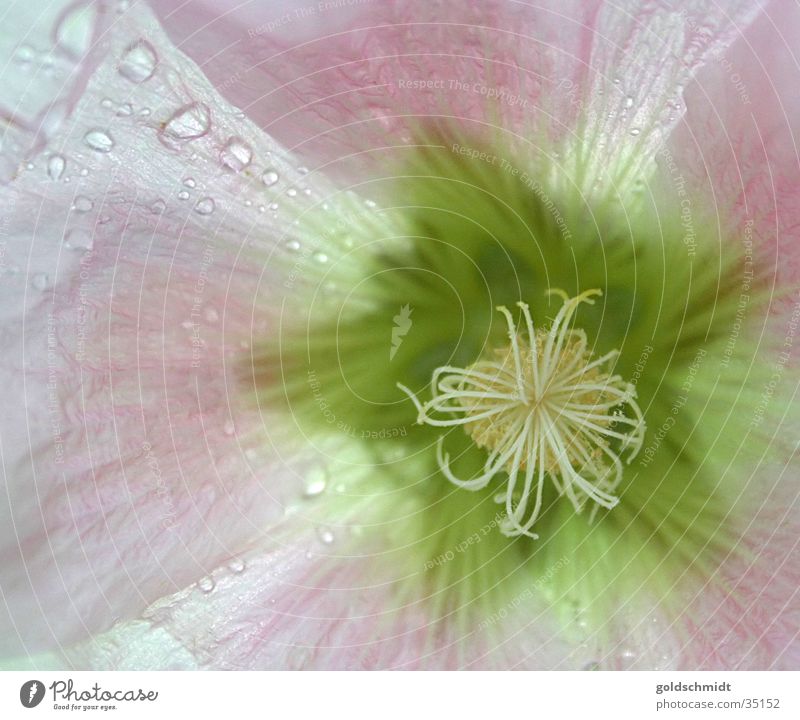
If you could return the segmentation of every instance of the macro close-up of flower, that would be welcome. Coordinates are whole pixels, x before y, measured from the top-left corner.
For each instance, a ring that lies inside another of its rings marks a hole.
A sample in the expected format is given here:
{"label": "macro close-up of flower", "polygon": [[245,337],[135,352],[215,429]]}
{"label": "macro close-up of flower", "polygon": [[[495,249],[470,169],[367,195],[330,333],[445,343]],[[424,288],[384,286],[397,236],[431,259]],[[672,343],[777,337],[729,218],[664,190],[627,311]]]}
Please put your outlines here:
{"label": "macro close-up of flower", "polygon": [[0,664],[19,670],[799,670],[800,652],[800,8],[794,0],[441,1],[12,0],[0,10],[0,375],[3,397],[0,431]]}

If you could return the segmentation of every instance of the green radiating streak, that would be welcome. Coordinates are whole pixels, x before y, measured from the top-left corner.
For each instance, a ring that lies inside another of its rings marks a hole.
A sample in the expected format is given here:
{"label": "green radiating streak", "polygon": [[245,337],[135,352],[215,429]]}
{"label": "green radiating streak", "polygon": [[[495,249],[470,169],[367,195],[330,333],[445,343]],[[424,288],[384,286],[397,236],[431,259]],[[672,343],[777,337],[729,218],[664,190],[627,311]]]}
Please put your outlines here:
{"label": "green radiating streak", "polygon": [[[618,508],[600,512],[593,524],[548,487],[545,509],[536,527],[540,541],[504,538],[496,528],[452,559],[417,574],[421,581],[405,591],[416,597],[436,599],[438,611],[455,602],[495,607],[502,597],[518,597],[528,589],[562,608],[566,621],[576,603],[601,624],[604,614],[646,591],[650,597],[667,598],[690,574],[709,574],[736,543],[748,518],[740,496],[763,453],[766,422],[754,422],[754,412],[773,363],[762,333],[767,315],[768,283],[748,266],[740,237],[716,235],[717,223],[699,213],[699,198],[693,203],[696,248],[677,209],[636,197],[624,203],[582,197],[579,192],[548,191],[552,168],[532,154],[432,133],[410,159],[388,172],[383,194],[395,202],[389,212],[400,232],[367,256],[349,297],[313,312],[308,326],[287,329],[278,352],[273,341],[258,350],[256,376],[285,378],[282,388],[268,383],[259,389],[261,403],[283,403],[303,432],[365,443],[383,463],[367,481],[376,488],[395,487],[418,498],[419,512],[401,530],[409,539],[405,561],[413,573],[492,522],[501,508],[490,500],[501,481],[478,494],[456,489],[438,473],[432,449],[440,430],[415,425],[416,412],[395,385],[400,382],[426,397],[432,371],[442,365],[467,366],[489,349],[505,345],[504,324],[495,306],[528,302],[537,326],[546,326],[559,308],[559,300],[546,298],[548,288],[561,288],[571,296],[595,287],[604,291],[595,306],[581,306],[574,326],[584,328],[597,355],[619,348],[616,372],[635,383],[648,428],[643,451],[626,469]],[[447,446],[462,478],[480,467],[485,456],[458,427],[448,435]],[[390,359],[396,316],[404,304],[412,307],[410,327],[400,335],[396,354]],[[350,227],[356,258],[359,246],[376,240]],[[779,417],[787,408],[777,395],[765,415]]]}

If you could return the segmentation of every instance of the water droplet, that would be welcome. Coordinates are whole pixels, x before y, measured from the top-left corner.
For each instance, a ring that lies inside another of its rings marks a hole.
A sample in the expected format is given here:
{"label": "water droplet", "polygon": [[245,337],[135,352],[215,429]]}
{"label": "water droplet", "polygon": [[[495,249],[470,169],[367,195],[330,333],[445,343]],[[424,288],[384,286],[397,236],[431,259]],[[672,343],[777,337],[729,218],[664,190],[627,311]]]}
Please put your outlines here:
{"label": "water droplet", "polygon": [[288,188],[286,192],[289,197],[294,197],[297,195],[297,191],[295,188],[291,187],[289,188]]}
{"label": "water droplet", "polygon": [[364,205],[369,208],[373,209],[377,207],[377,203],[370,199],[368,199],[364,201]]}
{"label": "water droplet", "polygon": [[152,213],[160,215],[165,211],[166,207],[166,203],[162,200],[158,199],[151,204],[150,209]]}
{"label": "water droplet", "polygon": [[313,255],[314,260],[322,264],[327,263],[329,259],[326,253],[318,252]]}
{"label": "water droplet", "polygon": [[629,131],[631,136],[638,136],[640,133],[641,132],[639,128],[633,128]]}
{"label": "water droplet", "polygon": [[57,181],[62,177],[66,166],[66,160],[61,154],[55,154],[49,157],[47,167],[47,171],[50,178]]}
{"label": "water droplet", "polygon": [[196,186],[196,182],[192,177],[188,177],[183,180],[184,187],[185,186],[189,188],[195,188]]}
{"label": "water droplet", "polygon": [[31,45],[23,44],[17,49],[15,57],[19,62],[23,63],[28,63],[34,60],[36,56],[36,51]]}
{"label": "water droplet", "polygon": [[229,436],[233,436],[235,432],[235,426],[232,420],[228,418],[225,422],[223,426],[223,431],[225,435]]}
{"label": "water droplet", "polygon": [[318,496],[324,492],[327,486],[327,477],[325,472],[321,469],[317,469],[310,474],[306,479],[304,491],[304,496],[310,498]]}
{"label": "water droplet", "polygon": [[114,141],[108,132],[102,129],[96,128],[87,132],[84,136],[84,140],[86,145],[97,152],[106,153],[110,152],[114,145]]}
{"label": "water droplet", "polygon": [[42,291],[46,290],[48,286],[49,282],[49,276],[45,273],[37,273],[32,276],[31,281],[32,286],[37,290]]}
{"label": "water droplet", "polygon": [[272,169],[264,171],[261,177],[262,181],[267,187],[271,187],[275,185],[279,180],[279,176],[277,172]]}
{"label": "water droplet", "polygon": [[333,543],[335,538],[333,532],[328,528],[323,526],[317,529],[317,534],[320,541],[324,544],[329,545]]}
{"label": "water droplet", "polygon": [[199,102],[192,102],[178,109],[165,123],[159,135],[163,143],[174,149],[180,148],[182,144],[202,137],[208,133],[211,126],[210,111],[207,105]]}
{"label": "water droplet", "polygon": [[147,107],[144,107],[140,109],[139,114],[141,117],[147,117],[152,113],[151,109]]}
{"label": "water droplet", "polygon": [[276,212],[279,208],[279,206],[277,202],[273,202],[268,205],[268,209],[272,211],[272,212]]}
{"label": "water droplet", "polygon": [[83,195],[79,195],[75,197],[72,205],[73,209],[77,211],[82,213],[89,212],[93,207],[93,203],[91,199]]}
{"label": "water droplet", "polygon": [[220,152],[220,161],[224,167],[238,173],[248,166],[251,162],[253,153],[251,147],[244,141],[240,138],[235,137],[231,137],[227,142]]}
{"label": "water droplet", "polygon": [[241,574],[245,570],[246,566],[245,561],[239,558],[234,558],[229,561],[228,565],[228,569],[232,572],[236,574]]}
{"label": "water droplet", "polygon": [[634,101],[633,97],[631,96],[627,96],[625,102],[625,108],[629,108],[633,107]]}
{"label": "water droplet", "polygon": [[300,243],[296,240],[290,240],[285,243],[286,248],[294,252],[299,251],[301,247]]}
{"label": "water droplet", "polygon": [[109,98],[105,97],[107,98],[103,98],[100,102],[101,107],[108,109],[112,108],[114,106],[114,102]]}
{"label": "water droplet", "polygon": [[126,117],[132,115],[133,111],[133,106],[129,103],[123,103],[118,107],[117,112],[117,116],[122,117]]}
{"label": "water droplet", "polygon": [[205,318],[209,323],[216,323],[219,319],[219,315],[217,311],[212,307],[207,307],[204,312]]}
{"label": "water droplet", "polygon": [[196,204],[194,210],[199,214],[204,215],[208,215],[214,212],[215,208],[215,202],[211,197],[206,197],[199,200]]}
{"label": "water droplet", "polygon": [[126,48],[119,65],[119,73],[129,81],[138,84],[146,81],[151,78],[155,71],[158,62],[155,50],[147,41],[141,39]]}
{"label": "water droplet", "polygon": [[65,236],[65,246],[70,249],[85,251],[91,250],[93,247],[93,238],[90,232],[82,228],[75,228],[68,231]]}
{"label": "water droplet", "polygon": [[79,175],[82,177],[86,177],[88,176],[90,172],[88,168],[83,168],[79,171]]}
{"label": "water droplet", "polygon": [[200,591],[207,594],[213,591],[216,585],[214,580],[211,576],[207,576],[197,581],[197,586]]}
{"label": "water droplet", "polygon": [[54,30],[54,34],[58,44],[70,53],[78,57],[82,56],[88,51],[94,30],[98,11],[94,3],[82,3],[74,5],[60,17]]}
{"label": "water droplet", "polygon": [[185,190],[180,190],[177,194],[178,199],[183,200],[187,200],[189,197],[189,192]]}

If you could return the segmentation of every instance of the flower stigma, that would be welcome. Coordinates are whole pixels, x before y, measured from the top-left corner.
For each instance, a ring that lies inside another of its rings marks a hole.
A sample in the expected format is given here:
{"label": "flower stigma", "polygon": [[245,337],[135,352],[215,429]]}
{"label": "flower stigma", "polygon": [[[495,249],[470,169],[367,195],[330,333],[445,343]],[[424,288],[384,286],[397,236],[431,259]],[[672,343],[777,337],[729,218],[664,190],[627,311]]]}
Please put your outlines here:
{"label": "flower stigma", "polygon": [[485,488],[498,473],[507,473],[506,489],[495,496],[497,501],[505,504],[506,517],[500,528],[507,537],[525,536],[538,539],[532,529],[541,511],[545,481],[548,477],[560,497],[566,496],[578,514],[590,499],[594,504],[590,521],[600,507],[611,509],[620,501],[614,494],[622,478],[622,454],[628,450],[627,463],[631,462],[642,447],[646,424],[636,400],[636,388],[609,370],[619,353],[617,349],[595,358],[583,330],[570,327],[579,304],[592,304],[602,290],[592,288],[570,299],[562,290],[548,290],[565,301],[548,329],[535,329],[528,304],[518,301],[524,323],[521,333],[507,307],[497,307],[507,322],[509,345],[495,350],[465,369],[447,365],[436,368],[431,379],[433,398],[423,403],[402,382],[396,385],[411,398],[418,411],[417,423],[438,427],[462,426],[476,446],[488,452],[481,475],[463,480],[452,471],[449,454],[444,450],[444,434],[437,441],[437,463],[444,476],[456,486],[475,491]]}

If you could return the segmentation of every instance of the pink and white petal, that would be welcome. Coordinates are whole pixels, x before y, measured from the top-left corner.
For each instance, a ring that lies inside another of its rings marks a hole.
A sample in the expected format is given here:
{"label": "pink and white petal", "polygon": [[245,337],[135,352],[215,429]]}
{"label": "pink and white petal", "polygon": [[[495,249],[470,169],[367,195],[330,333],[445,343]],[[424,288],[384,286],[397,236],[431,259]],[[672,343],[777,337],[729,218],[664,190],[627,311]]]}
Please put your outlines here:
{"label": "pink and white petal", "polygon": [[[624,194],[653,172],[653,156],[685,112],[681,92],[709,56],[724,49],[758,13],[758,2],[696,3],[681,7],[641,2],[475,3],[418,2],[358,4],[341,11],[335,4],[306,16],[296,9],[279,16],[270,6],[230,5],[220,14],[218,3],[163,0],[155,3],[171,34],[222,89],[260,125],[309,158],[331,161],[371,148],[373,153],[358,156],[357,172],[383,161],[387,135],[408,142],[420,118],[456,118],[478,137],[496,124],[506,133],[506,142],[562,144],[563,179],[594,195],[599,185]],[[333,31],[325,32],[319,25],[320,13],[335,19]]]}
{"label": "pink and white petal", "polygon": [[[325,198],[334,209],[359,200],[332,191],[322,178],[309,174],[216,94],[194,64],[174,49],[147,10],[138,7],[121,13],[91,53],[96,61],[83,96],[44,149],[29,158],[12,184],[1,190],[7,214],[2,306],[4,408],[0,431],[5,489],[2,501],[2,633],[4,654],[23,654],[69,642],[109,627],[117,618],[134,616],[159,597],[188,585],[280,519],[289,500],[302,494],[303,480],[291,467],[300,450],[284,437],[269,408],[256,409],[243,402],[236,377],[254,339],[266,337],[277,325],[282,300],[316,286],[323,271],[305,255],[298,261],[286,241],[318,246],[321,241],[293,221]],[[295,283],[285,283],[287,267],[299,268]],[[275,172],[277,181],[262,182],[264,171]],[[308,303],[295,302],[299,314]],[[314,452],[305,447],[302,462]]]}
{"label": "pink and white petal", "polygon": [[781,285],[790,286],[800,277],[800,99],[796,90],[800,59],[796,49],[800,31],[800,11],[794,3],[774,2],[728,51],[717,53],[686,91],[687,112],[685,120],[673,135],[667,149],[695,194],[713,199],[718,216],[728,223],[737,236],[750,235]]}

